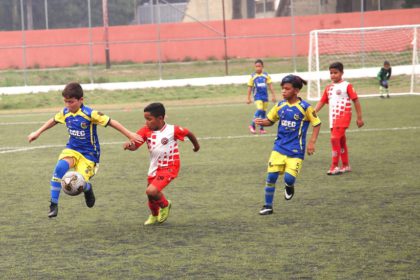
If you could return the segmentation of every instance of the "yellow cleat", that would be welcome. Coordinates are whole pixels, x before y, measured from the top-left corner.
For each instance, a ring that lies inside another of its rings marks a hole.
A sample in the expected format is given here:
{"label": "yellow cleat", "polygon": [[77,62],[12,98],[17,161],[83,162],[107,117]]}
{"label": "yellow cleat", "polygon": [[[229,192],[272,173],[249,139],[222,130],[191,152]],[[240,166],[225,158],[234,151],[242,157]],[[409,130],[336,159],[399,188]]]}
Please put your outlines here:
{"label": "yellow cleat", "polygon": [[144,225],[152,225],[158,223],[158,216],[149,215],[149,217],[144,223]]}
{"label": "yellow cleat", "polygon": [[169,216],[170,211],[171,207],[171,201],[168,200],[168,206],[160,209],[159,214],[157,218],[158,222],[161,223],[165,222]]}

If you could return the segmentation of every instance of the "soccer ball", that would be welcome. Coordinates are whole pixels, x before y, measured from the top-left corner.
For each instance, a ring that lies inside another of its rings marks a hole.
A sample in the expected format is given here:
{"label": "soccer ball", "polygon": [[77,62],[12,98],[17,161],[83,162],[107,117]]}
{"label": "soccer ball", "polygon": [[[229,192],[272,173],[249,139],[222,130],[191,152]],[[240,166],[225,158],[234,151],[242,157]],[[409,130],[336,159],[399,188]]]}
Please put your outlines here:
{"label": "soccer ball", "polygon": [[86,184],[86,182],[83,176],[79,173],[75,171],[71,171],[66,173],[63,177],[61,181],[61,185],[64,192],[65,193],[71,196],[75,196],[78,195],[83,192],[83,190]]}

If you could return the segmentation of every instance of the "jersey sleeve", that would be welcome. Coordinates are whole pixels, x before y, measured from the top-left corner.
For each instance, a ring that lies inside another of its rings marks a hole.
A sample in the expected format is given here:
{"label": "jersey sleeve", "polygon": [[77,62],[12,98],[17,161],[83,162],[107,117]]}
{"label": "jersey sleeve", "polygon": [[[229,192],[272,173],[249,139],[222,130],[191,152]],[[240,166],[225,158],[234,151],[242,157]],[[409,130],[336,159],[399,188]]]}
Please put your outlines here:
{"label": "jersey sleeve", "polygon": [[321,124],[321,120],[320,119],[316,113],[312,106],[309,106],[306,111],[306,118],[307,118],[313,127],[317,126]]}
{"label": "jersey sleeve", "polygon": [[330,86],[326,87],[320,100],[320,102],[325,103],[323,104],[327,104],[329,103],[328,92],[329,87]]}
{"label": "jersey sleeve", "polygon": [[189,132],[189,130],[185,128],[178,126],[175,125],[174,128],[174,135],[176,140],[184,141],[185,136],[187,136]]}
{"label": "jersey sleeve", "polygon": [[58,123],[64,124],[65,122],[64,110],[61,110],[61,111],[57,113],[54,117],[54,121]]}
{"label": "jersey sleeve", "polygon": [[347,92],[351,100],[353,100],[353,101],[357,99],[358,97],[356,92],[351,84],[349,83],[347,87]]}
{"label": "jersey sleeve", "polygon": [[267,115],[267,119],[274,123],[278,121],[279,120],[278,111],[278,105],[275,106],[271,109]]}
{"label": "jersey sleeve", "polygon": [[250,87],[253,87],[254,85],[254,78],[251,74],[251,76],[249,80],[247,85]]}
{"label": "jersey sleeve", "polygon": [[266,82],[267,84],[271,84],[272,83],[272,79],[271,79],[270,75],[267,74],[267,78]]}
{"label": "jersey sleeve", "polygon": [[143,141],[141,142],[135,142],[135,145],[137,148],[144,144],[145,141],[146,143],[147,137],[146,132],[147,128],[145,127],[143,127],[137,131],[136,134],[137,134],[141,137]]}
{"label": "jersey sleeve", "polygon": [[91,115],[92,121],[94,124],[98,124],[102,126],[107,126],[110,121],[110,117],[100,112],[93,110]]}

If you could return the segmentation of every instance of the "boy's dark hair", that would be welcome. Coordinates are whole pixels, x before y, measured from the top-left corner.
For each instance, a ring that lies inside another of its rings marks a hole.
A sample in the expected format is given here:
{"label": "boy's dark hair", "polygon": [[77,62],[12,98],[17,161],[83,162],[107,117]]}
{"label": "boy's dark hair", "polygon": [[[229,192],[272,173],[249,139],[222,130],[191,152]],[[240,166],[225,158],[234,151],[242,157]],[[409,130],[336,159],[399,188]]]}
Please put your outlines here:
{"label": "boy's dark hair", "polygon": [[307,81],[301,78],[300,76],[289,74],[283,78],[281,82],[281,86],[282,86],[286,83],[290,83],[295,88],[302,89],[300,88],[304,87],[302,86],[307,84]]}
{"label": "boy's dark hair", "polygon": [[156,117],[156,118],[160,116],[164,117],[165,115],[165,108],[163,104],[158,102],[156,103],[152,103],[148,105],[144,108],[144,112],[149,112],[152,116]]}
{"label": "boy's dark hair", "polygon": [[261,59],[257,59],[254,63],[255,64],[260,63],[263,67],[264,64],[262,60]]}
{"label": "boy's dark hair", "polygon": [[341,72],[343,72],[344,68],[343,64],[340,62],[335,62],[331,64],[330,63],[329,69],[336,69]]}
{"label": "boy's dark hair", "polygon": [[75,98],[79,100],[80,99],[83,97],[83,90],[80,84],[75,82],[73,82],[66,85],[62,93],[62,96],[65,98]]}
{"label": "boy's dark hair", "polygon": [[384,66],[387,66],[385,65],[390,66],[390,62],[386,60],[384,62]]}

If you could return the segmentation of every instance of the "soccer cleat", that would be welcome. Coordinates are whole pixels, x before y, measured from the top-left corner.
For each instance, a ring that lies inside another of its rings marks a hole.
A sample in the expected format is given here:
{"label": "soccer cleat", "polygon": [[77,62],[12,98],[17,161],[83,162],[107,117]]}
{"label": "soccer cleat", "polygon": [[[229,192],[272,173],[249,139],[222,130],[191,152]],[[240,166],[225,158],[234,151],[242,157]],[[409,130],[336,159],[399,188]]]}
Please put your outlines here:
{"label": "soccer cleat", "polygon": [[160,208],[159,214],[157,220],[158,218],[158,222],[161,223],[165,222],[169,216],[170,211],[171,207],[171,202],[172,201],[168,200],[168,206],[163,208]]}
{"label": "soccer cleat", "polygon": [[340,173],[344,173],[351,172],[351,167],[348,165],[344,166],[343,165],[340,169]]}
{"label": "soccer cleat", "polygon": [[87,207],[92,208],[94,206],[95,202],[95,196],[94,194],[92,184],[89,190],[84,192],[85,201],[87,206]]}
{"label": "soccer cleat", "polygon": [[327,175],[340,175],[341,173],[340,168],[337,166],[333,167],[335,166],[331,166],[329,170],[327,171]]}
{"label": "soccer cleat", "polygon": [[158,223],[158,216],[149,215],[148,219],[144,222],[144,225],[150,225]]}
{"label": "soccer cleat", "polygon": [[50,207],[49,214],[48,212],[48,217],[51,218],[56,217],[58,214],[58,204],[53,202],[51,202]]}
{"label": "soccer cleat", "polygon": [[291,200],[294,195],[294,186],[290,186],[286,185],[285,188],[284,196],[286,200]]}
{"label": "soccer cleat", "polygon": [[386,97],[384,95],[380,95],[380,98],[383,99]]}
{"label": "soccer cleat", "polygon": [[390,98],[390,96],[391,95],[387,94],[387,98]]}
{"label": "soccer cleat", "polygon": [[266,130],[262,129],[260,130],[260,134],[265,134],[268,132]]}
{"label": "soccer cleat", "polygon": [[266,205],[265,205],[260,209],[259,214],[262,215],[268,215],[273,214],[273,210],[272,206]]}
{"label": "soccer cleat", "polygon": [[252,134],[255,134],[256,133],[255,128],[251,125],[249,125],[249,129]]}

